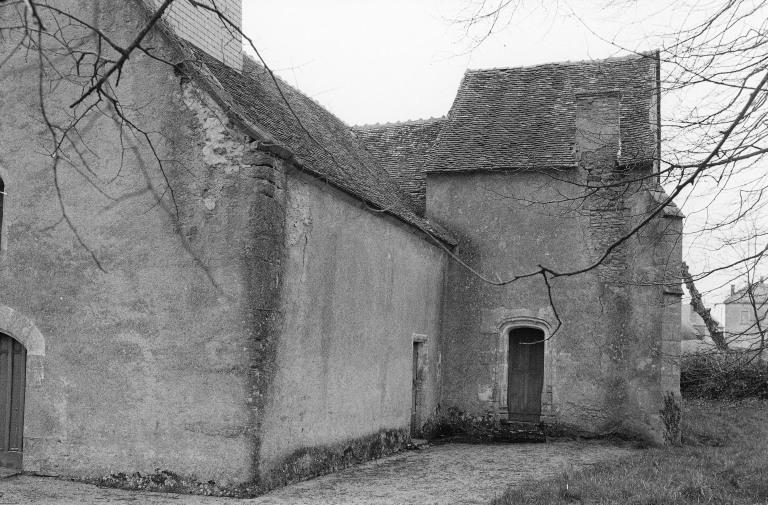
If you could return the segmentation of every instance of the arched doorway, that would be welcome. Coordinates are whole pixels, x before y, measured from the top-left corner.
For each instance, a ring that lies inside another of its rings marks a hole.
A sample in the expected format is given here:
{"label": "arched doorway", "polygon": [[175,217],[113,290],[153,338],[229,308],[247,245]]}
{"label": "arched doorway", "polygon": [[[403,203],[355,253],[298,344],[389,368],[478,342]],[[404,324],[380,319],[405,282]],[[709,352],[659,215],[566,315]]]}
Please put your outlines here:
{"label": "arched doorway", "polygon": [[514,327],[509,330],[507,397],[508,419],[514,421],[539,422],[541,414],[541,398],[544,380],[544,342],[545,336],[542,330],[530,327]]}
{"label": "arched doorway", "polygon": [[22,344],[6,334],[0,333],[0,467],[21,469],[22,465],[24,402],[26,375],[26,349]]}

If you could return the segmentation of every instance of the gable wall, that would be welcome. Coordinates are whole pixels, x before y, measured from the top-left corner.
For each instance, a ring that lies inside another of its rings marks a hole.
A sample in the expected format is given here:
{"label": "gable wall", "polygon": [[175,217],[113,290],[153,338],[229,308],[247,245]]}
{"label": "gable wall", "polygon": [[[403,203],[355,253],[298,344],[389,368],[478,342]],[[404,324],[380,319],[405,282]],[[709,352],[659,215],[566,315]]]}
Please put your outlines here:
{"label": "gable wall", "polygon": [[[152,472],[158,468],[219,483],[248,481],[254,473],[255,415],[249,404],[258,400],[251,373],[255,339],[269,327],[269,318],[252,307],[268,308],[276,297],[282,218],[271,172],[277,161],[250,156],[244,135],[226,125],[226,119],[193,84],[183,80],[169,67],[136,52],[124,70],[118,92],[126,112],[153,139],[174,191],[178,215],[156,160],[141,135],[119,130],[108,106],[93,112],[80,125],[82,161],[70,147],[59,166],[58,181],[69,217],[106,271],[102,272],[61,218],[49,153],[51,143],[36,101],[37,61],[21,52],[2,66],[0,103],[5,117],[0,123],[0,161],[5,177],[5,251],[0,258],[0,304],[31,320],[45,339],[45,357],[36,357],[34,373],[28,372],[24,443],[24,469],[50,474],[96,476],[117,472]],[[131,39],[146,20],[132,1],[66,2],[68,7],[124,44]],[[56,80],[45,100],[52,120],[62,123],[78,89]],[[175,57],[156,34],[147,41],[166,59]]]}
{"label": "gable wall", "polygon": [[[665,223],[661,220],[623,251],[623,259],[579,276],[551,280],[554,305],[563,324],[555,335],[545,343],[545,382],[542,397],[542,420],[593,432],[618,431],[637,433],[657,441],[665,437],[660,415],[665,391],[678,391],[672,380],[661,381],[676,372],[662,361],[662,351],[679,354],[679,319],[669,316],[679,304],[679,296],[667,299],[663,292],[664,271],[675,251],[663,239]],[[427,175],[427,207],[429,215],[440,223],[448,223],[460,242],[456,253],[475,270],[493,279],[533,272],[540,263],[557,271],[574,270],[595,260],[596,242],[605,230],[598,229],[588,213],[571,203],[539,205],[531,201],[554,202],[577,194],[575,186],[556,182],[553,176],[574,181],[578,171],[550,173],[543,171]],[[446,281],[441,343],[443,382],[440,404],[443,409],[453,407],[475,416],[505,417],[503,384],[506,372],[502,330],[509,322],[540,321],[552,330],[558,325],[541,276],[523,279],[502,287],[489,285],[456,263],[450,261]],[[651,204],[643,191],[632,202],[634,216]],[[670,343],[662,350],[665,330]]]}

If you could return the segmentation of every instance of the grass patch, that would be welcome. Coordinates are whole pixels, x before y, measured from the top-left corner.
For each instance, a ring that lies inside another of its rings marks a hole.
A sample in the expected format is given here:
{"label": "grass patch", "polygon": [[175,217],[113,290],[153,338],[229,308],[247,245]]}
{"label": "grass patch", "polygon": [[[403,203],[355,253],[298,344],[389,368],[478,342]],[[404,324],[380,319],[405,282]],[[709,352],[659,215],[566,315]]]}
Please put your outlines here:
{"label": "grass patch", "polygon": [[558,477],[507,490],[493,505],[510,505],[619,504],[642,505],[730,504],[734,505],[768,503],[768,425],[765,421],[768,414],[768,400],[748,399],[735,402],[704,400],[685,400],[681,431],[682,445],[642,450],[623,460],[601,464],[576,472],[565,469]]}

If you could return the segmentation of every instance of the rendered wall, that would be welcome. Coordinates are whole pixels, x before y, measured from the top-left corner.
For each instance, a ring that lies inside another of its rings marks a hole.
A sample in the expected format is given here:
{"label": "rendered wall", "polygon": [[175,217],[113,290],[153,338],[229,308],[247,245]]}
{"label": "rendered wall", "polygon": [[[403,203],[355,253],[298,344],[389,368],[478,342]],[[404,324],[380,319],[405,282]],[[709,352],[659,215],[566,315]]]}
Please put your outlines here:
{"label": "rendered wall", "polygon": [[[24,439],[24,469],[49,474],[96,476],[115,472],[151,472],[158,468],[224,483],[250,480],[254,472],[255,425],[253,364],[256,340],[269,322],[252,307],[269,307],[279,284],[274,266],[281,242],[282,214],[272,192],[265,190],[263,160],[253,160],[244,136],[226,125],[226,119],[197,88],[166,65],[135,52],[123,71],[117,95],[130,118],[151,136],[172,188],[175,204],[155,158],[140,133],[121,130],[113,112],[106,104],[79,124],[82,159],[65,143],[66,159],[58,163],[58,181],[67,214],[105,271],[101,270],[62,219],[52,171],[51,140],[37,104],[37,60],[21,51],[4,64],[1,72],[0,163],[7,193],[4,210],[5,250],[0,260],[0,303],[34,323],[44,339],[44,356],[36,356],[28,370]],[[147,19],[135,2],[89,1],[62,4],[125,45]],[[48,113],[53,121],[63,125],[79,88],[54,79],[51,88],[44,77]],[[155,33],[147,41],[163,58],[175,58]],[[11,9],[0,10],[6,23]]]}
{"label": "rendered wall", "polygon": [[[670,251],[680,254],[679,245],[661,240],[666,220],[660,219],[624,249],[621,260],[577,276],[551,280],[553,303],[562,324],[554,337],[546,341],[542,419],[593,432],[622,432],[663,442],[666,432],[661,414],[666,392],[677,393],[680,388],[672,379],[677,370],[665,367],[662,352],[665,330],[670,343],[663,350],[679,356],[679,318],[663,317],[679,309],[679,298],[664,296],[665,268],[675,269],[669,263]],[[602,237],[606,223],[594,223],[585,209],[573,206],[576,186],[554,182],[553,173],[528,171],[511,173],[429,174],[427,182],[427,207],[430,217],[447,225],[459,240],[458,255],[474,269],[491,278],[504,278],[535,271],[540,263],[556,271],[576,270],[595,261],[596,239]],[[484,282],[453,261],[448,266],[440,345],[443,362],[441,408],[455,407],[474,415],[506,416],[504,326],[511,323],[543,327],[550,336],[558,324],[541,275],[498,287]],[[651,199],[645,191],[626,204],[636,212],[647,211]],[[576,180],[577,170],[556,173],[558,179]],[[620,279],[604,276],[607,268],[619,273]],[[626,229],[632,221],[628,216],[617,229]],[[531,205],[531,200],[550,203]]]}
{"label": "rendered wall", "polygon": [[262,430],[261,473],[265,483],[275,485],[294,479],[328,471],[399,448],[408,437],[412,394],[412,349],[414,334],[425,335],[427,370],[423,393],[422,423],[437,405],[437,375],[440,365],[437,343],[445,254],[410,227],[384,214],[369,211],[363,204],[318,181],[294,172],[288,176],[286,224],[286,258],[281,312],[285,320],[277,351],[276,372]]}
{"label": "rendered wall", "polygon": [[[535,194],[543,200],[552,199],[556,193],[546,175],[530,173],[484,173],[447,175],[429,174],[427,181],[427,208],[430,216],[440,223],[450,223],[451,230],[458,239],[457,255],[473,268],[487,276],[504,279],[512,275],[535,271],[538,263],[545,263],[554,268],[572,268],[585,263],[586,254],[584,232],[575,216],[562,215],[562,209],[526,205],[523,200],[540,185],[545,190]],[[501,389],[502,329],[507,322],[521,317],[547,324],[552,332],[558,323],[550,307],[546,287],[540,277],[525,279],[503,287],[497,287],[486,283],[456,263],[450,262],[446,279],[441,342],[443,361],[443,384],[441,406],[447,408],[454,406],[471,413],[500,412],[507,401]],[[580,279],[558,279],[553,282],[554,301],[563,324],[556,336],[545,344],[545,377],[543,414],[549,417],[582,408],[577,406],[599,404],[600,391],[590,385],[600,376],[595,367],[596,342],[591,339],[599,324],[595,307],[589,300],[596,298],[596,286],[591,273]]]}

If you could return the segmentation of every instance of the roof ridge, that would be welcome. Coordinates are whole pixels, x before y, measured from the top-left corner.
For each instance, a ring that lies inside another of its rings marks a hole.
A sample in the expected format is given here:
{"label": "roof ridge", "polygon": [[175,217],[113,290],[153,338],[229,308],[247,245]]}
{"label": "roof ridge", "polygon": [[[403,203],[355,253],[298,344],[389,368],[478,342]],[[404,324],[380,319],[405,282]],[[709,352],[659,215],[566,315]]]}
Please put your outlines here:
{"label": "roof ridge", "polygon": [[437,117],[431,116],[428,118],[421,118],[395,121],[359,124],[354,124],[349,127],[355,129],[374,129],[395,126],[422,125],[438,122],[447,118],[447,114]]}
{"label": "roof ridge", "polygon": [[467,68],[464,75],[487,72],[495,72],[507,70],[514,71],[525,69],[531,69],[547,67],[566,66],[574,66],[592,63],[612,63],[624,61],[634,60],[651,57],[655,57],[656,51],[648,51],[646,52],[639,52],[627,54],[627,55],[604,58],[577,60],[568,60],[556,62],[534,63],[536,64],[514,66],[479,68]]}
{"label": "roof ridge", "polygon": [[548,63],[527,67],[468,70],[464,73],[445,122],[427,159],[427,171],[473,171],[517,168],[575,166],[572,138],[576,127],[575,120],[576,109],[575,94],[584,89],[622,89],[623,97],[620,106],[622,143],[625,147],[619,159],[620,163],[644,162],[651,159],[657,147],[656,124],[647,121],[656,96],[656,77],[659,61],[653,52],[651,56],[632,54],[613,58],[563,63]]}

